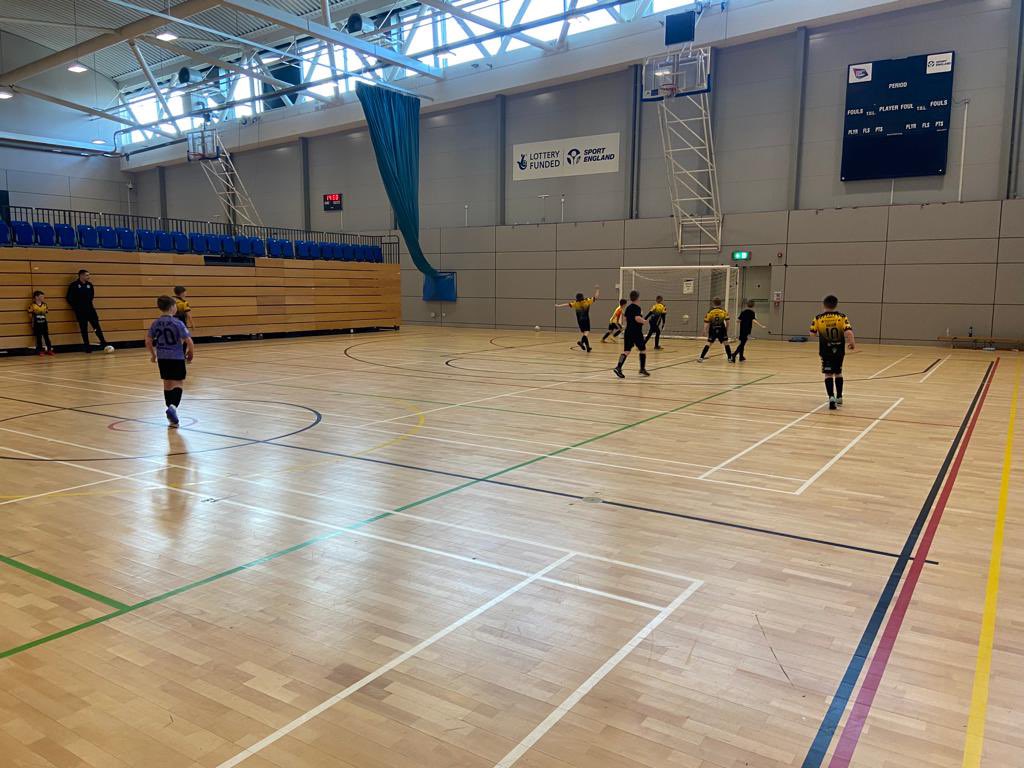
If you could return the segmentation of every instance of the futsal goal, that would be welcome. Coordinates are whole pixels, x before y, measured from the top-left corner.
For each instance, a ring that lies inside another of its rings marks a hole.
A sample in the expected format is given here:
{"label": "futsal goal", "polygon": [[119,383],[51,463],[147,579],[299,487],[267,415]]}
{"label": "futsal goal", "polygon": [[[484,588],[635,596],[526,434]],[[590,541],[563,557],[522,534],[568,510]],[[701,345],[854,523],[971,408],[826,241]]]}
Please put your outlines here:
{"label": "futsal goal", "polygon": [[640,292],[640,302],[646,312],[659,294],[663,297],[667,310],[663,335],[672,338],[702,338],[705,313],[711,308],[712,298],[721,298],[723,307],[729,314],[729,330],[731,338],[736,332],[739,310],[739,268],[731,266],[714,265],[710,266],[637,266],[620,268],[620,298],[627,298],[631,290]]}

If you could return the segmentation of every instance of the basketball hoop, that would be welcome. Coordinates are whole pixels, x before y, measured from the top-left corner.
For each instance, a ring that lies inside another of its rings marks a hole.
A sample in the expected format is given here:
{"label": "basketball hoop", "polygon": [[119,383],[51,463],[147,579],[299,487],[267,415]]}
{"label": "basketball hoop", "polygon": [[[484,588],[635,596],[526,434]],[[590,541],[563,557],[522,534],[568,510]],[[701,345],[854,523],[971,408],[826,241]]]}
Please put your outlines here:
{"label": "basketball hoop", "polygon": [[211,128],[204,128],[187,133],[186,157],[188,161],[218,160],[221,156],[221,147],[216,130]]}
{"label": "basketball hoop", "polygon": [[672,83],[666,83],[658,86],[658,90],[661,96],[667,98],[671,98],[677,95],[679,91],[679,87]]}

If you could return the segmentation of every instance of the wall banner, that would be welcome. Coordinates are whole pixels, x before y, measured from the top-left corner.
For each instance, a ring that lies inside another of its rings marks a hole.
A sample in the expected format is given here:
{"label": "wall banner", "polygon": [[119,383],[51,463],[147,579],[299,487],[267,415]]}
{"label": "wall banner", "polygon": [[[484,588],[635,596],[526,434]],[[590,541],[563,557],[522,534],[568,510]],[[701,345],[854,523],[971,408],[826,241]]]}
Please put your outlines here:
{"label": "wall banner", "polygon": [[619,168],[619,153],[620,133],[603,134],[513,145],[513,181],[585,175],[617,172]]}

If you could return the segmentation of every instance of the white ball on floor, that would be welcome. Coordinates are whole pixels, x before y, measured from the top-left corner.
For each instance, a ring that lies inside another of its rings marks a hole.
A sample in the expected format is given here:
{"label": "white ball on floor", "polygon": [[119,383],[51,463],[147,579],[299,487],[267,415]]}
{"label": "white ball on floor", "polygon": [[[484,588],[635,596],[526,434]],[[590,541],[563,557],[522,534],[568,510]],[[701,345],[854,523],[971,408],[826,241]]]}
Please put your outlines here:
{"label": "white ball on floor", "polygon": [[113,346],[111,345],[106,345],[104,348],[104,352],[108,353],[112,353],[115,351]]}
{"label": "white ball on floor", "polygon": [[534,330],[538,331],[542,328],[538,325],[536,325],[534,329]]}
{"label": "white ball on floor", "polygon": [[682,320],[684,323],[689,322],[690,318],[691,317],[687,314],[682,315]]}

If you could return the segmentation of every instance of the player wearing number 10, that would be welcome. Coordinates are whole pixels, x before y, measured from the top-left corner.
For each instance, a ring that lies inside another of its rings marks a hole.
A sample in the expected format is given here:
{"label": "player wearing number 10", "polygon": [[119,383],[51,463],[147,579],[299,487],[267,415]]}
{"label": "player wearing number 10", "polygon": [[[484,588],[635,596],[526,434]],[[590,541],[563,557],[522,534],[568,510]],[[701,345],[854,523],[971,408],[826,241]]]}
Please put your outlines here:
{"label": "player wearing number 10", "polygon": [[838,299],[833,295],[824,297],[823,304],[824,311],[815,316],[811,323],[810,333],[817,336],[819,340],[819,352],[822,362],[822,372],[825,377],[825,386],[829,399],[829,408],[834,411],[843,401],[843,386],[842,367],[845,355],[845,344],[848,343],[850,351],[855,349],[855,338],[850,322],[844,313],[837,311]]}
{"label": "player wearing number 10", "polygon": [[179,421],[176,409],[180,404],[182,397],[182,387],[187,375],[185,361],[192,361],[194,354],[194,344],[184,323],[174,316],[177,309],[176,300],[164,294],[158,298],[157,305],[162,314],[151,325],[145,340],[146,349],[151,353],[151,362],[157,362],[163,386],[166,409],[165,413],[170,427],[178,427]]}

